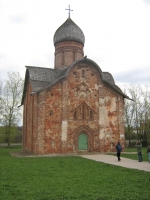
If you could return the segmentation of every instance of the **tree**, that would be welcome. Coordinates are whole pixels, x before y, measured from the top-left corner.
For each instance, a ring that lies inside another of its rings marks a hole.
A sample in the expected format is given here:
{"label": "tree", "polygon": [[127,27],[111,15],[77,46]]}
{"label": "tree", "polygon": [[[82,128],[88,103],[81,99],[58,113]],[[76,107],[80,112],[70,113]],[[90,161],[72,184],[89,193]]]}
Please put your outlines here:
{"label": "tree", "polygon": [[0,79],[0,122],[1,124],[2,116],[1,118],[2,114],[2,81]]}
{"label": "tree", "polygon": [[130,147],[131,138],[132,140],[133,125],[133,121],[135,110],[135,103],[134,98],[135,98],[132,94],[131,89],[130,87],[124,86],[124,93],[126,93],[130,95],[130,99],[131,97],[133,101],[126,99],[125,100],[124,110],[125,122],[125,135],[128,137],[129,141],[129,145]]}
{"label": "tree", "polygon": [[144,145],[150,144],[150,87],[146,86],[145,85],[144,92],[143,90],[142,95],[143,99],[139,115],[140,121],[139,119],[140,123],[139,136],[141,141],[143,141]]}
{"label": "tree", "polygon": [[10,147],[10,139],[11,129],[19,123],[20,123],[22,114],[22,109],[17,107],[20,105],[23,88],[23,80],[18,72],[8,72],[6,82],[5,80],[2,88],[2,92],[0,100],[0,104],[1,110],[2,118],[0,123],[5,127],[6,139],[7,139],[8,147]]}
{"label": "tree", "polygon": [[129,145],[130,143],[130,141],[133,130],[137,135],[139,140],[145,145],[148,145],[146,144],[150,143],[150,88],[149,86],[145,86],[134,84],[130,84],[129,86],[125,86],[124,88],[124,92],[128,94],[133,100],[134,101],[125,100],[125,104],[124,108],[125,114],[125,121],[126,129],[129,140]]}

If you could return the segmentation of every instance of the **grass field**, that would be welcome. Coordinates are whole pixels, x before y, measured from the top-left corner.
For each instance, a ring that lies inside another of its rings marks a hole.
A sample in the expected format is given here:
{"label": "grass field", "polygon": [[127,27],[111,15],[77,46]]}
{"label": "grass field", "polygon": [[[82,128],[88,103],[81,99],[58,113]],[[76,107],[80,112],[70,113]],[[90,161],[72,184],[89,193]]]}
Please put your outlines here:
{"label": "grass field", "polygon": [[11,157],[9,152],[20,151],[21,146],[8,149],[5,147],[0,147],[0,199],[3,200],[76,200],[145,200],[150,200],[150,173],[148,172],[137,170],[124,168],[103,163],[90,160],[76,156],[68,157],[49,157],[25,158]]}

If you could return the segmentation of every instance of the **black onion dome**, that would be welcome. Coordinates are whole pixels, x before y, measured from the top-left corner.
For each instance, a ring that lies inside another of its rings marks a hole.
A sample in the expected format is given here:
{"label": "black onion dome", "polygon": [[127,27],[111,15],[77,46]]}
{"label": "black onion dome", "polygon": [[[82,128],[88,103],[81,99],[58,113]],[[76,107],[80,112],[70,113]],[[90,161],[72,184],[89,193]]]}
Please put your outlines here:
{"label": "black onion dome", "polygon": [[54,45],[59,42],[66,41],[75,41],[83,44],[83,46],[85,42],[85,38],[84,34],[80,28],[70,19],[72,18],[68,18],[56,31],[54,35],[53,42],[54,40]]}

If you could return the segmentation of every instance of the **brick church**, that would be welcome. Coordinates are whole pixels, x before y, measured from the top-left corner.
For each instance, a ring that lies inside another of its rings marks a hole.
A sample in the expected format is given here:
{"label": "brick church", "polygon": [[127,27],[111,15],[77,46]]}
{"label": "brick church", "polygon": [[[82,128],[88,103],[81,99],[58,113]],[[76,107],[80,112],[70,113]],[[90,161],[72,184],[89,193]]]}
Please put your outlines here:
{"label": "brick church", "polygon": [[82,31],[73,21],[70,16],[56,31],[53,38],[55,49],[54,68],[47,68],[30,66],[26,66],[26,70],[22,103],[24,107],[23,118],[23,151],[38,154],[68,153],[72,153],[84,151],[89,152],[107,152],[116,151],[115,146],[119,140],[124,145],[124,98],[128,98],[115,83],[111,74],[107,72],[103,72],[96,62],[84,56],[84,49],[85,37]]}

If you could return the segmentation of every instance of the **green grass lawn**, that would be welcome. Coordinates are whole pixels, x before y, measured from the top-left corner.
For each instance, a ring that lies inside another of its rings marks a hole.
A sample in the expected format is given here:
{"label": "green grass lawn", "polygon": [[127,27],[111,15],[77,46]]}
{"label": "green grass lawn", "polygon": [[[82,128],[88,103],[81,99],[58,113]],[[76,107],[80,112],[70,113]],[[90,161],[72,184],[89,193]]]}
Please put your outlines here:
{"label": "green grass lawn", "polygon": [[[137,152],[137,149],[135,148],[127,148],[126,147],[125,152]],[[145,147],[143,147],[142,150],[143,153],[146,153],[147,152],[147,148]]]}
{"label": "green grass lawn", "polygon": [[64,157],[47,157],[27,158],[11,157],[9,153],[11,151],[20,151],[22,147],[15,147],[8,149],[5,147],[0,147],[0,199],[3,200],[75,200],[73,199],[80,200],[150,200],[150,173],[148,172],[120,167],[90,160],[76,156]]}

